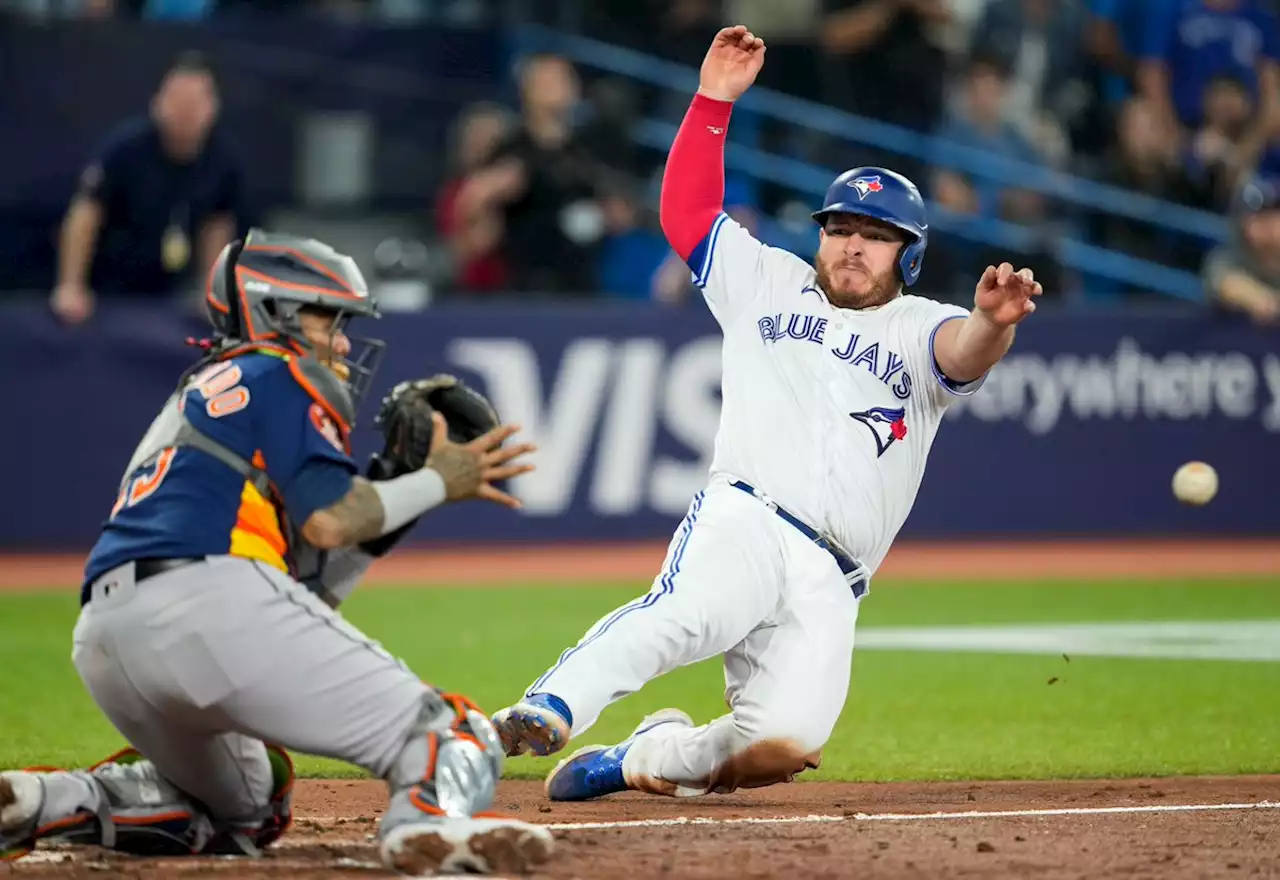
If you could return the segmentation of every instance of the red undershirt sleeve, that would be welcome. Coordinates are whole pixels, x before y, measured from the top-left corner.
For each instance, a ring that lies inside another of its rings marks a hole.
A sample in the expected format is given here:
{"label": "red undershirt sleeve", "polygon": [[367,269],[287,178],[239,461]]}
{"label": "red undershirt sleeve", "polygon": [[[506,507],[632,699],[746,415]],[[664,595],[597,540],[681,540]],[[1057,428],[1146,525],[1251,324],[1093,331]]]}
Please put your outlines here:
{"label": "red undershirt sleeve", "polygon": [[733,103],[695,95],[675,138],[665,168],[661,190],[660,219],[663,232],[671,246],[687,262],[701,288],[709,271],[716,233],[721,223],[725,183],[724,160],[725,139]]}

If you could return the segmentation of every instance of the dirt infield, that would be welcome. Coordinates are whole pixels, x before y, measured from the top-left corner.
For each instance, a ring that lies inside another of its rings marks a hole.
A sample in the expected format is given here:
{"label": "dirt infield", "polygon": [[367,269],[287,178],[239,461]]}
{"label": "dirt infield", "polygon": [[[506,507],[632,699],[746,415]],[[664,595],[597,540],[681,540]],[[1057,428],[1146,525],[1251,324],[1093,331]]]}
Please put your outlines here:
{"label": "dirt infield", "polygon": [[[1280,539],[1216,540],[1088,540],[918,543],[906,542],[895,546],[876,575],[880,578],[1020,580],[1043,578],[1120,578],[1280,576]],[[379,585],[491,585],[517,582],[573,585],[617,581],[648,581],[659,571],[667,546],[661,543],[512,546],[406,550],[379,561],[370,571],[367,583]],[[0,558],[0,590],[63,589],[80,581],[84,558],[74,555],[5,555]]]}
{"label": "dirt infield", "polygon": [[[1071,878],[1274,877],[1280,862],[1280,776],[1038,783],[866,784],[803,783],[695,800],[675,800],[631,793],[585,804],[549,804],[537,783],[504,782],[495,806],[511,815],[552,826],[557,838],[556,853],[534,876],[541,878],[710,878],[995,877]],[[293,829],[263,861],[191,859],[143,861],[95,851],[44,850],[6,868],[15,876],[160,878],[214,875],[219,878],[395,876],[378,868],[371,838],[385,797],[381,782],[303,781],[296,794],[298,818]]]}

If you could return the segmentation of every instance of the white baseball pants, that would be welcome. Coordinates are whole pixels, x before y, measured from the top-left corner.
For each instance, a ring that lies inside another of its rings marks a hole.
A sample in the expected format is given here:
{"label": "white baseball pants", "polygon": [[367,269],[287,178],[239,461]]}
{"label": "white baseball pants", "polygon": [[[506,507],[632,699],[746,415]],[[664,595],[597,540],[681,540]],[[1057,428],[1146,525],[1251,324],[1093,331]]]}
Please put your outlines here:
{"label": "white baseball pants", "polygon": [[689,796],[788,781],[798,772],[818,765],[820,754],[842,710],[848,691],[858,603],[834,558],[755,497],[718,481],[696,497],[670,544],[663,569],[645,595],[604,616],[525,692],[553,694],[566,702],[573,715],[573,736],[586,732],[606,706],[673,669],[723,654],[729,714],[693,730],[668,726],[638,740],[625,757],[624,772],[630,785],[661,794]]}

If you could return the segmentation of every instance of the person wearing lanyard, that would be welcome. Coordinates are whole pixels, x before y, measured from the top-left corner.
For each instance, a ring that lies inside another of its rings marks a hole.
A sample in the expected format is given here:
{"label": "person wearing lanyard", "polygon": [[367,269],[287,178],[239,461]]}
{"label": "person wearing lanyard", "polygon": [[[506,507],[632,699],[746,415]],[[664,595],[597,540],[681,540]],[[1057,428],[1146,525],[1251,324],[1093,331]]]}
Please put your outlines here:
{"label": "person wearing lanyard", "polygon": [[210,64],[197,53],[185,53],[164,74],[147,115],[125,121],[105,139],[84,171],[61,228],[58,249],[57,283],[51,299],[52,310],[67,323],[82,323],[92,315],[96,297],[166,297],[201,278],[213,259],[235,236],[242,211],[242,170],[238,155],[223,131],[215,127],[219,110],[217,87]]}

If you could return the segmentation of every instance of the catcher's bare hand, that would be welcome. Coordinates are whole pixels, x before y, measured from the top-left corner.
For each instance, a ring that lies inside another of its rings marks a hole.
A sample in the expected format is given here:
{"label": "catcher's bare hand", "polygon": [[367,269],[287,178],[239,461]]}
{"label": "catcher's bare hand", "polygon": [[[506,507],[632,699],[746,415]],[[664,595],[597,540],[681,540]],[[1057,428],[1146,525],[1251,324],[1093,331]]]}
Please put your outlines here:
{"label": "catcher's bare hand", "polygon": [[745,25],[722,28],[714,38],[701,66],[698,92],[709,98],[724,101],[735,101],[753,84],[763,65],[766,48],[763,40],[753,34]]}
{"label": "catcher's bare hand", "polygon": [[432,418],[435,430],[426,465],[441,474],[446,486],[446,497],[450,500],[461,500],[473,497],[495,502],[514,509],[523,507],[518,499],[496,488],[491,484],[533,471],[534,465],[513,463],[517,458],[537,449],[534,444],[526,443],[504,448],[502,443],[521,429],[519,425],[501,425],[465,444],[459,444],[449,440],[447,423],[439,412],[434,412]]}

